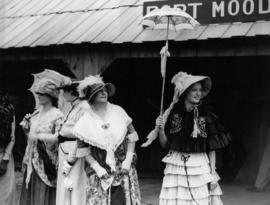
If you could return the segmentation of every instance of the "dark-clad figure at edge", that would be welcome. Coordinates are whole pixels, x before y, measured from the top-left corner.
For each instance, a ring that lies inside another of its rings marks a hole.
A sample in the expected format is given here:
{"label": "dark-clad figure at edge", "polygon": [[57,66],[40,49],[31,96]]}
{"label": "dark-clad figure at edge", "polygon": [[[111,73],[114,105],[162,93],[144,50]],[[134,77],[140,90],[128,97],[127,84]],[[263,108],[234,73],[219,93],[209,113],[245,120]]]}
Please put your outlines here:
{"label": "dark-clad figure at edge", "polygon": [[0,205],[16,205],[16,200],[15,193],[16,195],[15,174],[14,161],[12,153],[15,141],[15,114],[13,105],[10,102],[8,94],[0,90]]}

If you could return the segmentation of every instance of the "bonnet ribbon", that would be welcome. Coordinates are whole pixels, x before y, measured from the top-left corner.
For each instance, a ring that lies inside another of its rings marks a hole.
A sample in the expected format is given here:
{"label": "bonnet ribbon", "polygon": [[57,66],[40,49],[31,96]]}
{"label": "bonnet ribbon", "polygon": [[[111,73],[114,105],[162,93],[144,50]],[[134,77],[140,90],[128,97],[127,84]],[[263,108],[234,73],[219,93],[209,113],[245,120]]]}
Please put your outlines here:
{"label": "bonnet ribbon", "polygon": [[197,138],[197,136],[200,132],[200,130],[199,130],[197,122],[198,122],[198,110],[197,105],[194,109],[194,123],[192,135],[193,138]]}

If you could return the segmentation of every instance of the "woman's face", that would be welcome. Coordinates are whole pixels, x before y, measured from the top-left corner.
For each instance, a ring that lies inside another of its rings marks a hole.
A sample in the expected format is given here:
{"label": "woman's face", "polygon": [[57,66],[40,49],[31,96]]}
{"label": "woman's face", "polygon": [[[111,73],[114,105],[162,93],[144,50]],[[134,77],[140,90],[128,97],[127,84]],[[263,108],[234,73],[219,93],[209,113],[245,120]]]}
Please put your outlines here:
{"label": "woman's face", "polygon": [[202,87],[201,83],[196,83],[192,85],[191,86],[187,91],[186,97],[186,101],[190,103],[195,104],[199,103],[202,97]]}
{"label": "woman's face", "polygon": [[51,103],[51,99],[48,95],[40,93],[36,93],[38,98],[38,101],[39,105],[43,105],[43,106],[49,103]]}
{"label": "woman's face", "polygon": [[63,96],[67,102],[72,102],[74,99],[74,97],[71,93],[71,92],[64,90],[63,92]]}
{"label": "woman's face", "polygon": [[93,102],[95,103],[102,102],[103,102],[103,103],[108,101],[108,93],[106,88],[104,86],[104,88],[95,94]]}

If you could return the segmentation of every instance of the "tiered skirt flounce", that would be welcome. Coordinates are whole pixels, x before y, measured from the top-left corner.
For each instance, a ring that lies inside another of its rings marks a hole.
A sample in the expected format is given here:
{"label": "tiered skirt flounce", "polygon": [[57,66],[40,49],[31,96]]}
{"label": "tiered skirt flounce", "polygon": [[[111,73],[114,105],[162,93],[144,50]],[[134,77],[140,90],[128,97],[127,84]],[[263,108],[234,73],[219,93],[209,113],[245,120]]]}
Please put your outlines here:
{"label": "tiered skirt flounce", "polygon": [[160,200],[159,205],[223,205],[220,196],[222,192],[219,185],[213,190],[209,191],[208,186],[209,182],[217,181],[221,178],[216,174],[214,175],[210,173],[210,169],[209,162],[207,154],[202,153],[188,154],[183,153],[174,151],[170,151],[162,160],[166,165],[164,172],[165,175],[163,179],[162,189],[160,195]]}

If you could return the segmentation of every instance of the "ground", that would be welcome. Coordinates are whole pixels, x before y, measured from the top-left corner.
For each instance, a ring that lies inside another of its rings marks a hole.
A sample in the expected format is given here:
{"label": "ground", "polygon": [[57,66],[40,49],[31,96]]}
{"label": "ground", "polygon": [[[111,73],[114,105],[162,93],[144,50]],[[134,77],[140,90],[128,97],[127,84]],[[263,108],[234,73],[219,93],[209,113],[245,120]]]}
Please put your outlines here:
{"label": "ground", "polygon": [[[248,186],[241,183],[223,183],[222,182],[221,187],[223,191],[222,202],[223,200],[224,205],[270,205],[270,192],[254,193],[247,192],[246,189]],[[140,179],[140,184],[142,196],[142,199],[143,205],[158,205],[158,198],[161,186],[161,180],[159,179]]]}
{"label": "ground", "polygon": [[[270,205],[270,192],[255,193],[251,193],[246,191],[247,185],[243,185],[242,183],[222,183],[221,185],[222,191],[223,189],[224,194],[222,198],[224,205]],[[140,179],[140,184],[142,196],[142,205],[158,205],[158,199],[159,193],[161,186],[161,179],[141,178]],[[17,201],[19,201],[20,192],[22,183],[22,176],[21,172],[16,172],[17,192]]]}

